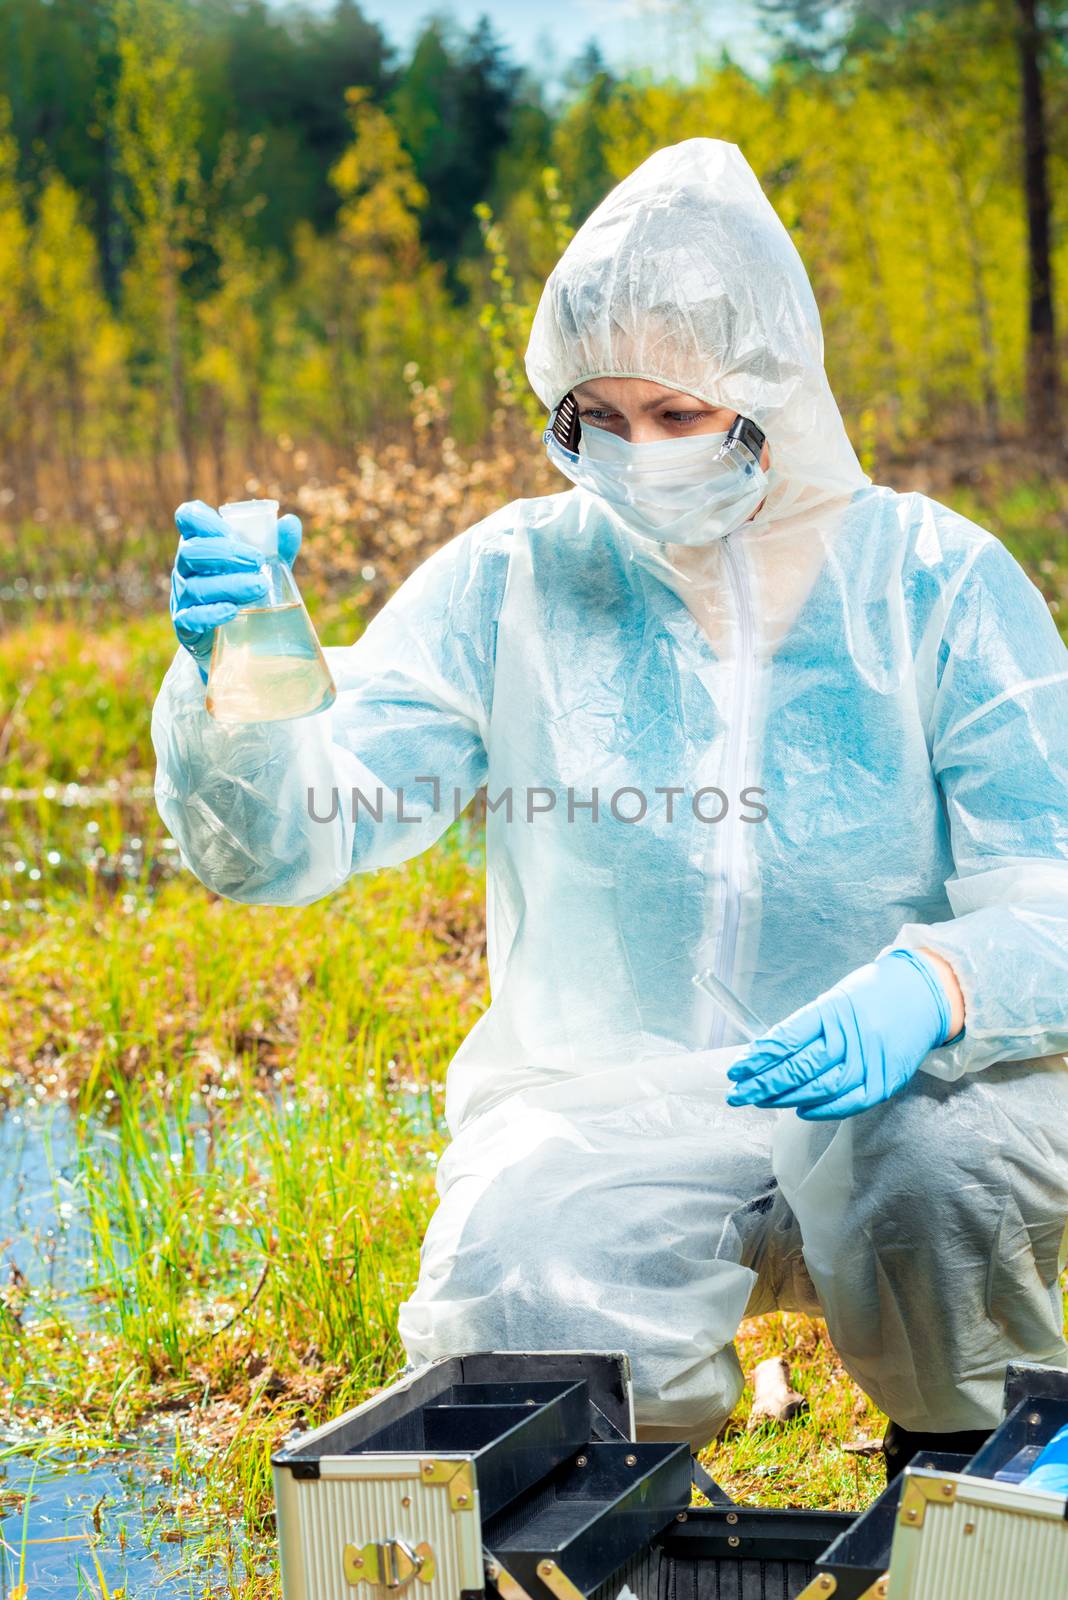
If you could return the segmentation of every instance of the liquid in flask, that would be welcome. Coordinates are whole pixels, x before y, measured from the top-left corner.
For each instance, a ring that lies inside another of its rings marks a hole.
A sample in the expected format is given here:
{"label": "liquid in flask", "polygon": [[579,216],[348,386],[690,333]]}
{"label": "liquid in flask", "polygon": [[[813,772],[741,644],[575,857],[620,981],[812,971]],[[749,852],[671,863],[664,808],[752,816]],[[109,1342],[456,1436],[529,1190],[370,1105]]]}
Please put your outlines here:
{"label": "liquid in flask", "polygon": [[206,710],[223,723],[262,723],[300,718],[325,709],[336,699],[336,688],[292,572],[278,552],[276,500],[254,500],[221,505],[219,513],[237,538],[256,547],[263,554],[263,570],[269,584],[268,594],[254,605],[240,609],[236,616],[216,629],[207,683]]}

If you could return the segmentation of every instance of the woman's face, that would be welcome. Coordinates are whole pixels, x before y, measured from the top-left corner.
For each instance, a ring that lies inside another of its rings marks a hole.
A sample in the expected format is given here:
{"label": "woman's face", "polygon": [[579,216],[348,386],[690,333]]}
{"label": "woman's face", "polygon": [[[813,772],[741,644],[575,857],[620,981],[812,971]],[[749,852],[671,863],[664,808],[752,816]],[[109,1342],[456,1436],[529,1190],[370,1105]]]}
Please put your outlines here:
{"label": "woman's face", "polygon": [[[579,384],[572,391],[578,407],[582,427],[599,427],[635,444],[677,437],[729,430],[739,414],[734,410],[709,405],[706,401],[648,380],[636,378],[602,377]],[[769,454],[766,441],[760,458],[762,467],[767,470]]]}

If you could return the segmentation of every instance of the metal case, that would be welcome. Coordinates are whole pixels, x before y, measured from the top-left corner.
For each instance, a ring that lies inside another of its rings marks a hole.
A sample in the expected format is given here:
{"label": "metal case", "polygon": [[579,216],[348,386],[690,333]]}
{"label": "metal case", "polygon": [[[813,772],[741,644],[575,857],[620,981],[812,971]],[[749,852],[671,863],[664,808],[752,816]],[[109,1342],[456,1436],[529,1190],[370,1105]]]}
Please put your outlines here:
{"label": "metal case", "polygon": [[[452,1600],[482,1592],[486,1583],[484,1526],[547,1479],[593,1441],[627,1439],[634,1425],[627,1357],[585,1352],[490,1352],[447,1358],[418,1369],[337,1420],[294,1441],[272,1458],[284,1600],[351,1600],[363,1585],[368,1600],[376,1589],[410,1587],[419,1600]],[[682,1453],[685,1504],[689,1497],[689,1453],[685,1446],[657,1447],[660,1456]],[[676,1467],[672,1505],[663,1511],[658,1527],[670,1520],[680,1493]],[[647,1517],[643,1537],[657,1531]],[[661,1480],[649,1502],[667,1489]],[[645,1451],[654,1447],[632,1446],[625,1454]],[[633,1552],[624,1545],[619,1559]]]}
{"label": "metal case", "polygon": [[835,1585],[822,1592],[839,1600],[1017,1600],[1061,1600],[1068,1592],[1068,1503],[1063,1496],[1024,1489],[1021,1484],[1042,1447],[1068,1419],[1068,1374],[1052,1369],[1010,1369],[1006,1383],[1008,1415],[969,1462],[950,1456],[920,1456],[821,1558],[819,1572]]}
{"label": "metal case", "polygon": [[[1020,1486],[1042,1445],[1068,1420],[1068,1374],[1052,1368],[1009,1368],[1005,1419],[974,1458],[922,1453],[863,1515],[735,1506],[690,1456],[688,1445],[635,1443],[629,1367],[626,1356],[586,1352],[504,1352],[456,1356],[418,1369],[338,1420],[295,1441],[272,1458],[285,1600],[387,1600],[387,1592],[407,1588],[409,1600],[664,1600],[1006,1600],[1064,1600],[1068,1595],[1068,1500]],[[716,1502],[707,1508],[690,1505],[691,1478]]]}
{"label": "metal case", "polygon": [[1068,1595],[1068,1500],[1061,1496],[1020,1486],[1044,1444],[1068,1421],[1068,1374],[1056,1369],[1010,1369],[1006,1382],[1007,1417],[961,1472],[907,1471],[895,1525],[886,1600],[1054,1600]]}
{"label": "metal case", "polygon": [[1068,1503],[1063,1497],[962,1474],[908,1470],[895,1528],[888,1581],[872,1593],[882,1600],[968,1600],[1059,1600],[1068,1593]]}

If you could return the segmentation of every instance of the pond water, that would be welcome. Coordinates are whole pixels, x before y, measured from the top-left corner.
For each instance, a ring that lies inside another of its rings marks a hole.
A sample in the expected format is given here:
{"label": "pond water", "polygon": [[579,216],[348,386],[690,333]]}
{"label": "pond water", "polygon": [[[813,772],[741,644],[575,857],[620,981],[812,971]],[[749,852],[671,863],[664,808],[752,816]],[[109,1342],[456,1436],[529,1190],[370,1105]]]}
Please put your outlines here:
{"label": "pond water", "polygon": [[[44,1299],[74,1302],[83,1299],[89,1258],[89,1235],[80,1201],[79,1163],[72,1119],[65,1103],[39,1106],[29,1101],[0,1115],[0,1213],[5,1275],[14,1291],[23,1283]],[[35,1315],[32,1303],[24,1314]]]}
{"label": "pond water", "polygon": [[24,575],[0,571],[0,623],[23,621],[27,612],[37,619],[43,608],[60,616],[79,615],[106,602],[109,610],[119,614],[129,610],[142,612],[157,602],[170,586],[158,572],[147,571],[143,565],[124,567],[110,576],[77,573],[61,577],[51,574]]}
{"label": "pond water", "polygon": [[[210,1513],[184,1450],[178,1451],[180,1420],[170,1416],[105,1441],[100,1448],[73,1450],[64,1446],[62,1426],[47,1415],[48,1395],[44,1394],[41,1426],[0,1424],[0,1593],[5,1599],[23,1583],[28,1597],[102,1595],[99,1568],[108,1589],[128,1597],[226,1596],[243,1574],[241,1529]],[[0,1198],[5,1296],[25,1325],[59,1311],[66,1320],[88,1322],[93,1314],[91,1241],[83,1202],[82,1173],[74,1120],[65,1104],[25,1102],[0,1116]],[[109,1129],[100,1126],[96,1154],[115,1140]]]}
{"label": "pond water", "polygon": [[64,893],[141,891],[145,895],[182,868],[176,844],[163,830],[154,808],[152,786],[148,782],[111,783],[100,785],[49,782],[35,785],[0,785],[0,815],[4,823],[0,847],[0,909],[41,910]]}
{"label": "pond water", "polygon": [[[124,1449],[86,1453],[36,1446],[32,1436],[5,1439],[0,1457],[0,1592],[6,1597],[23,1582],[29,1600],[40,1596],[102,1596],[101,1576],[113,1598],[118,1590],[129,1600],[152,1596],[225,1596],[244,1573],[240,1550],[231,1542],[232,1534],[217,1517],[210,1535],[205,1511],[196,1506],[183,1517],[177,1512],[172,1469],[174,1438],[156,1426],[127,1437]],[[196,1491],[195,1480],[186,1484],[178,1504]]]}
{"label": "pond water", "polygon": [[[223,1600],[240,1586],[253,1562],[257,1572],[271,1570],[275,1550],[269,1530],[253,1536],[209,1501],[204,1481],[187,1454],[183,1419],[170,1414],[128,1434],[109,1433],[98,1447],[73,1446],[63,1413],[42,1376],[30,1418],[11,1423],[0,1406],[0,1598],[52,1596],[191,1597]],[[0,1110],[0,1339],[8,1337],[11,1315],[27,1328],[54,1317],[66,1328],[115,1331],[114,1269],[126,1266],[120,1229],[110,1241],[109,1279],[97,1285],[87,1172],[116,1173],[127,1155],[113,1119],[78,1120],[66,1102],[27,1095]],[[133,777],[98,785],[51,782],[0,786],[4,836],[0,843],[0,912],[11,926],[62,919],[74,895],[113,893],[131,915],[148,915],[156,888],[181,869],[178,852],[155,816],[150,782]],[[439,1117],[427,1092],[402,1097],[396,1107],[410,1132],[430,1133]],[[205,1161],[210,1132],[199,1127],[196,1110],[182,1140],[175,1129],[174,1150],[193,1144],[198,1167]],[[473,860],[482,847],[479,829],[462,834]],[[169,1152],[162,1147],[153,1158],[166,1162]],[[236,1286],[219,1283],[223,1295]]]}
{"label": "pond water", "polygon": [[[155,888],[184,872],[176,842],[165,832],[156,812],[151,783],[113,780],[101,785],[51,782],[21,786],[0,784],[0,912],[46,913],[66,896],[102,892],[118,895],[135,891],[146,906]],[[449,847],[460,850],[476,872],[484,866],[484,832],[478,820],[468,813],[449,829]]]}
{"label": "pond water", "polygon": [[[62,1416],[50,1414],[51,1392],[42,1384],[37,1413],[15,1424],[0,1419],[0,1598],[6,1600],[25,1583],[27,1600],[40,1596],[123,1595],[125,1600],[178,1596],[224,1600],[244,1578],[249,1561],[265,1572],[274,1559],[270,1532],[249,1539],[240,1523],[209,1503],[186,1441],[182,1416],[168,1412],[130,1433],[110,1434],[99,1447],[71,1449]],[[120,1168],[125,1158],[119,1131],[103,1118],[77,1120],[66,1103],[28,1097],[0,1112],[0,1300],[27,1326],[54,1316],[75,1327],[107,1326],[111,1306],[96,1293],[84,1150],[89,1149],[97,1172]],[[429,1089],[399,1094],[393,1103],[408,1132],[428,1134],[437,1129],[439,1116]],[[210,1135],[194,1110],[191,1136],[199,1169],[207,1161]],[[112,1241],[118,1266],[126,1264],[118,1240]]]}

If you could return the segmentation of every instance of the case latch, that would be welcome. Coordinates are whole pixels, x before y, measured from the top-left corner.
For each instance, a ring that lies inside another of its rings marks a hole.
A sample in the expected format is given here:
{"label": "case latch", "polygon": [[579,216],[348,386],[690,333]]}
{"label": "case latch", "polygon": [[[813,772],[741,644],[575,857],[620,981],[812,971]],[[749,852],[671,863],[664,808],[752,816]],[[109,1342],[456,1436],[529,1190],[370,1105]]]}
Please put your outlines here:
{"label": "case latch", "polygon": [[387,1590],[400,1590],[416,1578],[425,1583],[433,1579],[435,1567],[432,1549],[428,1543],[422,1542],[413,1548],[405,1540],[395,1537],[383,1542],[371,1543],[362,1546],[346,1545],[343,1554],[343,1567],[346,1581],[354,1586],[364,1581]]}

